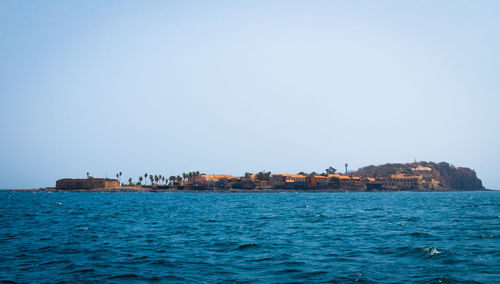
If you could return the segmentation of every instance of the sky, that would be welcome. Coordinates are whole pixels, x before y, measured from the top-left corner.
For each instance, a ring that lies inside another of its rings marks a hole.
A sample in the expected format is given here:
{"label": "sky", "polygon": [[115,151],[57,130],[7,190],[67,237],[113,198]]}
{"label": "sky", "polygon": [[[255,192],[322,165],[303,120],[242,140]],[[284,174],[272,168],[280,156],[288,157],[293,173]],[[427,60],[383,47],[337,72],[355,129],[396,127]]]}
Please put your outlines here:
{"label": "sky", "polygon": [[0,1],[0,188],[24,188],[54,186],[56,179],[85,177],[87,172],[96,177],[113,177],[119,171],[135,180],[146,172],[168,176],[191,171],[239,175],[265,170],[275,173],[322,172],[330,166],[341,170],[347,162],[350,170],[389,162],[442,161],[475,169],[487,188],[500,189],[500,83],[500,1],[355,1],[14,1]]}

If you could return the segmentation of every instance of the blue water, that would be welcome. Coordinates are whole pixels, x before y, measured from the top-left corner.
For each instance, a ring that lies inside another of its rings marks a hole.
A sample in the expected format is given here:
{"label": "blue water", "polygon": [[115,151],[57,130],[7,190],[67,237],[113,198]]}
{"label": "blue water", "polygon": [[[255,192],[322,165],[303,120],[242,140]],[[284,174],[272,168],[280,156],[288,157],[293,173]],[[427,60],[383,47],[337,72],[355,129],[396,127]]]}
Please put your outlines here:
{"label": "blue water", "polygon": [[208,193],[16,193],[1,192],[0,200],[0,280],[22,282],[88,281],[103,282],[315,282],[356,282],[399,283],[406,282],[445,283],[468,282],[492,283],[500,281],[500,192],[418,193],[267,193],[260,194]]}

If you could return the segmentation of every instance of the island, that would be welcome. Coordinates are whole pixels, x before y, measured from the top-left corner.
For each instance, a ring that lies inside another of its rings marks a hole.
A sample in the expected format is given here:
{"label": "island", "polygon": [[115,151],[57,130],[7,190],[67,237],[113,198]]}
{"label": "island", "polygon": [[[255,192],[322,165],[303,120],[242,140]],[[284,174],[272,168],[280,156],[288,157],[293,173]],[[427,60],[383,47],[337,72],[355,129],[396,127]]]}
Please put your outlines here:
{"label": "island", "polygon": [[304,192],[369,192],[402,191],[475,191],[487,190],[484,186],[474,170],[466,167],[457,167],[445,162],[415,162],[411,163],[389,163],[376,166],[370,165],[351,172],[347,171],[347,165],[344,173],[339,173],[331,166],[322,173],[311,172],[287,173],[272,173],[268,171],[262,171],[255,173],[246,172],[242,177],[225,174],[207,174],[196,171],[168,177],[161,175],[146,173],[135,181],[130,177],[127,183],[121,182],[122,172],[116,173],[116,179],[102,178],[94,178],[87,172],[87,178],[74,179],[66,178],[58,180],[55,187],[32,189],[21,189],[16,191],[84,192],[283,192],[287,191]]}

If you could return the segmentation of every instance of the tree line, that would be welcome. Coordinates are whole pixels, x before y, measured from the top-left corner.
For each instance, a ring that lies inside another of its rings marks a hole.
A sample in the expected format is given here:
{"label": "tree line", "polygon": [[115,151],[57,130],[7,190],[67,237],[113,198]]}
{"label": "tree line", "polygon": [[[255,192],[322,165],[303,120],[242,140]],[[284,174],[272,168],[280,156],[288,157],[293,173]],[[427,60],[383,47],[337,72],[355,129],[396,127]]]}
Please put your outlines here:
{"label": "tree line", "polygon": [[[145,173],[141,176],[139,176],[135,179],[131,177],[128,178],[127,183],[122,182],[123,173],[120,171],[115,175],[121,184],[125,186],[138,186],[155,185],[162,186],[173,185],[177,183],[191,179],[192,177],[202,175],[199,171],[195,171],[184,173],[180,175],[172,175],[167,177],[166,175],[158,174]],[[271,176],[271,171],[260,171],[256,173],[255,179],[258,181],[269,181]],[[330,167],[319,175],[324,175],[333,174],[337,172],[336,168]],[[302,171],[297,174],[308,175],[317,175],[318,173],[314,172],[308,173]],[[246,172],[243,178],[249,178],[253,173]],[[93,178],[88,171],[86,174],[88,180]]]}

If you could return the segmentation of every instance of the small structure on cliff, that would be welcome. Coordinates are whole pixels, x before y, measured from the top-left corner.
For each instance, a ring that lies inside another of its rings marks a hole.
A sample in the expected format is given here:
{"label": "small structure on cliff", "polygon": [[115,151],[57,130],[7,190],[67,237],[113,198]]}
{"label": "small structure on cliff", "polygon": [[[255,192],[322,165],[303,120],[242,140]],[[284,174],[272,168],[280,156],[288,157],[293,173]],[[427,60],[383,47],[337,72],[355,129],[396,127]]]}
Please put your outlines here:
{"label": "small structure on cliff", "polygon": [[56,185],[56,189],[67,190],[77,190],[84,189],[82,190],[101,189],[108,189],[119,188],[121,183],[116,179],[100,178],[78,179],[74,179],[67,178],[63,179],[57,180]]}

